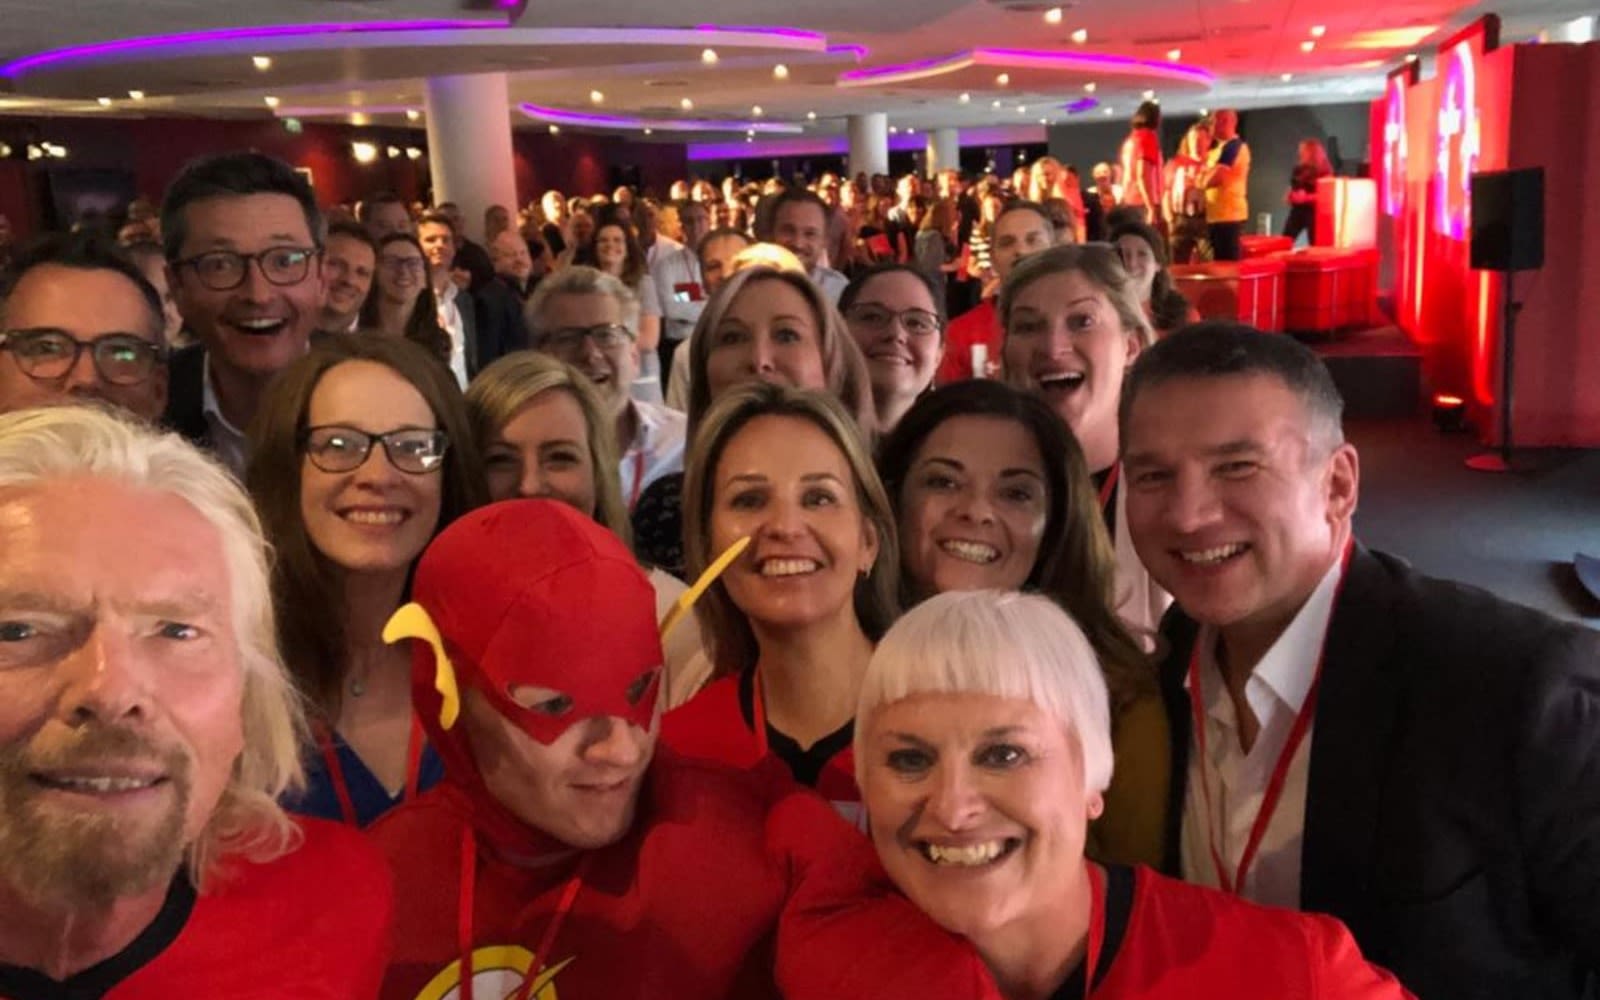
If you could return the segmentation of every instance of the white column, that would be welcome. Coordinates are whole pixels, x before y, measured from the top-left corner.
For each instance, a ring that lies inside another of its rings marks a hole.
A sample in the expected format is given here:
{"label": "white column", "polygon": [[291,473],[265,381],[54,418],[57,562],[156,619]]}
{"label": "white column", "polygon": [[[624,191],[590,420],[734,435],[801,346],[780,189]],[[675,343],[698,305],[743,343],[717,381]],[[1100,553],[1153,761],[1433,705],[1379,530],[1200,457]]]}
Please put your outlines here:
{"label": "white column", "polygon": [[502,205],[516,216],[517,198],[513,161],[507,78],[505,72],[429,78],[425,84],[425,107],[431,171],[435,204],[451,200],[461,207],[469,239],[482,241],[485,210],[491,205]]}
{"label": "white column", "polygon": [[1541,34],[1541,41],[1549,43],[1584,43],[1597,40],[1600,36],[1600,17],[1592,15],[1577,18],[1552,27]]}
{"label": "white column", "polygon": [[848,160],[848,170],[852,177],[863,172],[869,175],[888,173],[888,129],[886,113],[870,113],[850,116],[848,120],[849,149]]}
{"label": "white column", "polygon": [[960,170],[960,155],[959,132],[954,128],[943,128],[930,131],[926,134],[926,147],[925,170],[927,176],[933,177],[940,171],[951,168]]}

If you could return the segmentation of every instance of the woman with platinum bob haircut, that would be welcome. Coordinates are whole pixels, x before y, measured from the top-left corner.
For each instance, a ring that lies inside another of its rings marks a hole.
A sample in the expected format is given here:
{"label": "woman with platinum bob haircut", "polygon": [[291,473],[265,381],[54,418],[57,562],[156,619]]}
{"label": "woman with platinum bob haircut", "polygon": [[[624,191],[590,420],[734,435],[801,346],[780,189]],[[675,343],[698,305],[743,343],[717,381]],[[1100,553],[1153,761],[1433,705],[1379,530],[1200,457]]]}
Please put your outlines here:
{"label": "woman with platinum bob haircut", "polygon": [[1083,857],[1087,825],[1100,812],[1113,769],[1107,691],[1088,640],[1073,620],[1044,596],[986,590],[941,593],[908,612],[879,642],[861,686],[855,735],[855,762],[872,840],[889,875],[908,897],[943,927],[972,941],[1007,1000],[1211,998],[1397,998],[1409,996],[1391,976],[1365,962],[1346,928],[1331,918],[1260,907],[1220,892],[1177,882],[1143,867],[1097,866]]}

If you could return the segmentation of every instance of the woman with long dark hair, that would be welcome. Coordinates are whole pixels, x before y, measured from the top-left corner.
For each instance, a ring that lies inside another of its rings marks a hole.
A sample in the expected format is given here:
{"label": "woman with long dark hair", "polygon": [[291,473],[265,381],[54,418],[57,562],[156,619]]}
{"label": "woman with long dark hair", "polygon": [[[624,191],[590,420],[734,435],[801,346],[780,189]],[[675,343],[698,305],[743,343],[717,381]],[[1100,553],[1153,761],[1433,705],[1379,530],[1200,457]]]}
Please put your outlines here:
{"label": "woman with long dark hair", "polygon": [[449,336],[439,322],[437,299],[429,281],[428,262],[419,241],[409,233],[391,233],[379,241],[376,274],[373,287],[362,307],[359,322],[359,330],[413,342],[449,366],[451,347]]}

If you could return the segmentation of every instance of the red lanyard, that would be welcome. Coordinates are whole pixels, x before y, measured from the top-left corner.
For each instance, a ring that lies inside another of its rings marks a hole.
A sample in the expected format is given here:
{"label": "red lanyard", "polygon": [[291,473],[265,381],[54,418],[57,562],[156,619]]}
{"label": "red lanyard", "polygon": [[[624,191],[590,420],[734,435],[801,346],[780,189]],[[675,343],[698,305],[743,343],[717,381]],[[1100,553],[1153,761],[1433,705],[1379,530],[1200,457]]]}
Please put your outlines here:
{"label": "red lanyard", "polygon": [[[340,807],[343,823],[353,827],[359,827],[359,819],[333,738],[331,730],[324,730],[319,736],[319,744],[324,760],[326,769]],[[421,759],[425,742],[425,734],[419,718],[413,713],[408,744],[407,767],[403,798],[407,800],[414,798],[418,791]]]}
{"label": "red lanyard", "polygon": [[[461,953],[459,994],[460,1000],[473,1000],[473,973],[474,917],[477,847],[473,829],[469,825],[463,831],[460,853],[461,868],[458,901],[458,947]],[[591,855],[585,854],[579,861],[575,872],[563,887],[555,910],[519,987],[507,1000],[530,1000],[541,987],[540,976],[553,945],[583,886],[583,880]]]}
{"label": "red lanyard", "polygon": [[1118,482],[1119,476],[1120,462],[1111,466],[1104,482],[1099,489],[1099,506],[1104,510],[1112,498]]}
{"label": "red lanyard", "polygon": [[763,694],[758,669],[752,672],[752,681],[753,701],[752,706],[753,726],[760,757],[765,758],[769,751]]}
{"label": "red lanyard", "polygon": [[1085,960],[1084,998],[1088,1000],[1092,992],[1105,932],[1105,910],[1104,897],[1105,889],[1100,871],[1095,864],[1086,864],[1086,870],[1090,885],[1091,897],[1091,912]]}
{"label": "red lanyard", "polygon": [[643,476],[645,465],[645,454],[642,448],[634,454],[633,482],[631,486],[630,495],[627,505],[629,512],[635,508],[641,494]]}
{"label": "red lanyard", "polygon": [[1205,768],[1209,762],[1206,741],[1206,720],[1200,676],[1201,649],[1198,641],[1191,655],[1188,679],[1194,734],[1201,765],[1201,785],[1206,811],[1206,831],[1209,850],[1220,887],[1226,892],[1240,894],[1282,794],[1292,762],[1309,729],[1315,713],[1326,652],[1327,637],[1348,570],[1354,540],[1347,542],[1341,560],[1340,580],[1335,591],[1311,684],[1269,778],[1257,816],[1253,823],[1234,875],[1230,877],[1215,838],[1214,810]]}

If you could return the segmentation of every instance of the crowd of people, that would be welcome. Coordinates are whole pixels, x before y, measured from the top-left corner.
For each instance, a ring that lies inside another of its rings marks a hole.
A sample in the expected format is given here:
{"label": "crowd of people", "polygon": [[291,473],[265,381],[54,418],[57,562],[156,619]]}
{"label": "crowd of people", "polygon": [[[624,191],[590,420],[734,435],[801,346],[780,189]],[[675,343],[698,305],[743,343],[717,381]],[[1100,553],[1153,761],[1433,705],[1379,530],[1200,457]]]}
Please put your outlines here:
{"label": "crowd of people", "polygon": [[[831,177],[759,190],[685,180],[660,201],[633,191],[488,213],[480,245],[451,204],[415,208],[384,194],[327,213],[291,166],[253,152],[197,160],[120,233],[49,236],[12,259],[0,317],[0,717],[0,996],[639,997],[1572,998],[1592,997],[1600,969],[1600,645],[1594,633],[1412,569],[1354,537],[1361,471],[1331,376],[1303,344],[1229,322],[1198,322],[1165,271],[1184,229],[1143,108],[1108,204],[1048,157],[1013,182]],[[1208,208],[1249,166],[1222,111],[1199,187],[1213,250],[1237,238]]]}

